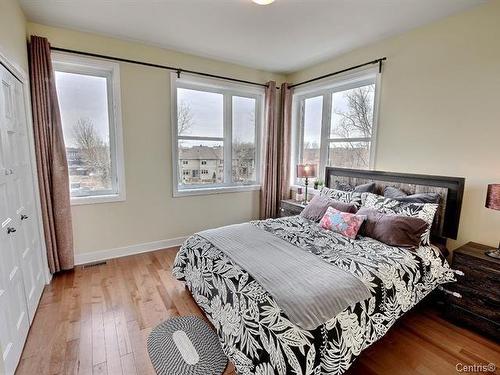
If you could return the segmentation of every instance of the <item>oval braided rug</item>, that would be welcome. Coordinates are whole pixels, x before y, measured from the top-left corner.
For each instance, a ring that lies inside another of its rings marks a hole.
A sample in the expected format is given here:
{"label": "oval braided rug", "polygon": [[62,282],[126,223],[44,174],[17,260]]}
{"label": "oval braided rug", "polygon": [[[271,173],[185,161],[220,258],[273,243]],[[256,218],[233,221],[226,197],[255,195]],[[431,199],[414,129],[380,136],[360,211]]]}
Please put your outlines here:
{"label": "oval braided rug", "polygon": [[184,316],[170,319],[160,324],[153,329],[148,338],[147,343],[148,352],[152,363],[158,375],[221,375],[226,367],[228,360],[223,352],[216,334],[212,328],[203,320],[195,316]]}

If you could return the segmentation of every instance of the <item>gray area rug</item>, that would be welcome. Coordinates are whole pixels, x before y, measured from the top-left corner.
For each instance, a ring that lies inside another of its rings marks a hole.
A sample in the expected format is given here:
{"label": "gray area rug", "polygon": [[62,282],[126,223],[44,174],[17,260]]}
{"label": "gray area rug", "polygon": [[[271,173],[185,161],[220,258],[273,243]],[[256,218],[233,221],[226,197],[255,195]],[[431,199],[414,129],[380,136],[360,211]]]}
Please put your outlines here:
{"label": "gray area rug", "polygon": [[149,356],[158,375],[221,375],[226,368],[228,360],[223,352],[216,334],[212,328],[203,320],[195,316],[184,316],[170,319],[160,324],[152,330],[148,338],[147,345]]}

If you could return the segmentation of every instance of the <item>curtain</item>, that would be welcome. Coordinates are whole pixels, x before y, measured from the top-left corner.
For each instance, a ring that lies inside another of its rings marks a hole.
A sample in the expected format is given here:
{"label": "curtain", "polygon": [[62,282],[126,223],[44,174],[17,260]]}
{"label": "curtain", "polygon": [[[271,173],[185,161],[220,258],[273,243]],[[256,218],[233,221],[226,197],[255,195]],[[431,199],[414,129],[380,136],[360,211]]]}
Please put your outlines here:
{"label": "curtain", "polygon": [[29,46],[29,63],[34,135],[37,169],[46,246],[49,269],[51,273],[73,268],[74,262],[72,226],[68,169],[61,120],[51,59],[50,46],[46,38],[32,36]]}
{"label": "curtain", "polygon": [[267,84],[265,91],[264,126],[263,143],[264,147],[263,158],[262,183],[260,205],[260,216],[262,220],[270,217],[276,217],[278,212],[278,181],[277,177],[278,163],[278,128],[276,118],[276,83],[272,81]]}
{"label": "curtain", "polygon": [[288,83],[283,83],[281,86],[281,91],[280,95],[281,101],[280,112],[281,110],[280,123],[279,156],[278,180],[279,186],[279,195],[280,199],[290,199],[290,185],[291,141],[292,92],[292,89],[288,88]]}
{"label": "curtain", "polygon": [[289,198],[289,179],[291,124],[291,91],[286,83],[281,86],[280,121],[276,119],[277,110],[276,105],[276,82],[270,81],[265,91],[265,121],[263,141],[264,148],[263,159],[262,184],[260,206],[260,215],[261,219],[278,217],[280,200]]}

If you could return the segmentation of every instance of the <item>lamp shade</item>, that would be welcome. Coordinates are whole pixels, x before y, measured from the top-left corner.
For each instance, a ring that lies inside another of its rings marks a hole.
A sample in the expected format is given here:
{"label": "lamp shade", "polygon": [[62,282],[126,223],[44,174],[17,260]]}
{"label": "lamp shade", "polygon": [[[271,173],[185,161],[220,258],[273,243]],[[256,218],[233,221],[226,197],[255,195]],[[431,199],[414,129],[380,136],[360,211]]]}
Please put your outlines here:
{"label": "lamp shade", "polygon": [[500,210],[500,184],[489,184],[488,187],[486,201],[485,206],[488,208],[496,210]]}
{"label": "lamp shade", "polygon": [[297,177],[299,178],[303,178],[316,177],[316,173],[317,173],[315,164],[298,164],[297,167]]}

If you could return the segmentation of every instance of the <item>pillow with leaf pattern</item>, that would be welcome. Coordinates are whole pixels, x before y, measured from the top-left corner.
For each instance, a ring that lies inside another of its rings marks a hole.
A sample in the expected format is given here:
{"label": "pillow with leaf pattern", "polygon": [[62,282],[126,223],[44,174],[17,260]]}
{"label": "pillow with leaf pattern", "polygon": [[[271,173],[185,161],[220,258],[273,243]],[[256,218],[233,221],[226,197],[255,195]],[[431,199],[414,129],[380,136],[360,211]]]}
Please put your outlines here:
{"label": "pillow with leaf pattern", "polygon": [[346,203],[350,203],[355,205],[358,209],[360,207],[362,202],[361,197],[361,193],[353,191],[345,191],[323,187],[320,192],[320,196],[325,196],[331,199]]}
{"label": "pillow with leaf pattern", "polygon": [[438,204],[430,203],[421,203],[403,202],[393,199],[370,193],[362,193],[362,206],[375,209],[380,212],[388,214],[394,214],[419,218],[423,220],[427,223],[427,228],[421,236],[421,244],[426,246],[430,245],[430,240],[431,230],[435,215],[438,208]]}

